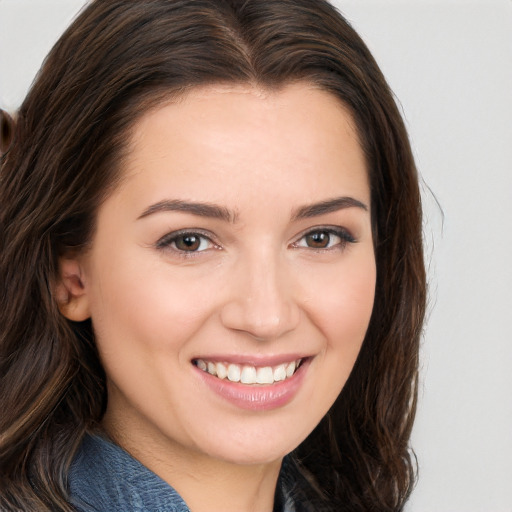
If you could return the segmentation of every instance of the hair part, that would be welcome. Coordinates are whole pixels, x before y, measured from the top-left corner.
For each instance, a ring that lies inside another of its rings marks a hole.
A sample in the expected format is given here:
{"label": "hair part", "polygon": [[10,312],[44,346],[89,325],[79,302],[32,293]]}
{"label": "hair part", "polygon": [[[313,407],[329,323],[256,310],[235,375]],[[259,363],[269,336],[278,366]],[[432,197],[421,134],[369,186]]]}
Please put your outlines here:
{"label": "hair part", "polygon": [[97,208],[119,182],[132,127],[145,112],[198,86],[226,83],[246,84],[274,90],[297,80],[313,84],[335,95],[352,113],[367,161],[371,192],[377,275],[375,303],[368,331],[354,369],[336,403],[314,431],[290,456],[298,480],[294,490],[301,510],[360,511],[377,510],[381,512],[401,510],[412,488],[415,471],[409,441],[416,406],[419,342],[425,307],[425,276],[422,247],[421,208],[417,174],[405,127],[385,79],[364,43],[338,12],[325,0],[150,0],[139,2],[97,0],[88,5],[51,51],[19,112],[16,125],[9,134],[10,149],[2,156],[0,178],[0,291],[2,307],[0,313],[0,436],[1,510],[72,511],[66,497],[66,472],[85,433],[98,427],[107,403],[105,376],[97,352],[91,322],[71,323],[61,315],[54,293],[60,255],[85,249],[92,238]]}

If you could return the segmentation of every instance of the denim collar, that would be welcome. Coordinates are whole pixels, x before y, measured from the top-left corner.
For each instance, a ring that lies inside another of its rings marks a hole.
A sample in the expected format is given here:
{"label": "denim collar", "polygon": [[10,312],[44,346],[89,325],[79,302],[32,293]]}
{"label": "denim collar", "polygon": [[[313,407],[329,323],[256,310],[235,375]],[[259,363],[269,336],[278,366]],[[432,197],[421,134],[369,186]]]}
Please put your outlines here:
{"label": "denim collar", "polygon": [[[78,512],[190,512],[188,507],[176,490],[118,446],[106,439],[96,435],[86,435],[70,469],[68,482],[70,501]],[[285,489],[290,480],[282,469],[278,485],[279,501],[283,503],[278,510],[283,512],[294,512],[293,503]],[[283,468],[287,468],[285,460]]]}

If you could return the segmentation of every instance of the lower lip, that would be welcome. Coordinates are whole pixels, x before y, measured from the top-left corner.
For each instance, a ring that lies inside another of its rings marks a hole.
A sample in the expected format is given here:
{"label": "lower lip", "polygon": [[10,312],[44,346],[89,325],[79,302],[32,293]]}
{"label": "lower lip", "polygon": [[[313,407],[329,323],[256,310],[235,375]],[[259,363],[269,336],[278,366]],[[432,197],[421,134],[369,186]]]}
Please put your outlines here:
{"label": "lower lip", "polygon": [[205,384],[213,391],[222,398],[239,408],[248,410],[259,411],[276,409],[285,405],[291,401],[297,393],[304,379],[310,359],[306,359],[296,371],[293,376],[283,381],[270,385],[248,385],[237,382],[232,382],[226,379],[220,379],[196,367],[196,369]]}

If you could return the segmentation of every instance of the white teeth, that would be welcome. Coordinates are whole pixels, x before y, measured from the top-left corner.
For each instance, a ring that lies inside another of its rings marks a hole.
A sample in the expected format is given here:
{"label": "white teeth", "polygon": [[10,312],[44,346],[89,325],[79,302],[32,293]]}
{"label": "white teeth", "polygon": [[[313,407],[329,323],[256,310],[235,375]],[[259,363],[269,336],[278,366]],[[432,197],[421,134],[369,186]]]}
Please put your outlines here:
{"label": "white teeth", "polygon": [[258,368],[256,372],[256,382],[259,384],[272,384],[274,381],[273,371],[271,367],[261,367],[263,368]]}
{"label": "white teeth", "polygon": [[217,375],[217,371],[215,363],[211,362],[208,362],[207,365],[207,372],[215,376]]}
{"label": "white teeth", "polygon": [[290,363],[286,366],[286,375],[287,377],[291,377],[294,373],[296,369],[296,365],[295,361]]}
{"label": "white teeth", "polygon": [[282,364],[275,368],[273,373],[274,381],[281,381],[285,380],[286,376],[286,365]]}
{"label": "white teeth", "polygon": [[275,382],[280,382],[293,376],[297,368],[299,367],[302,360],[293,361],[289,363],[280,364],[274,367],[267,366],[257,368],[251,365],[240,365],[232,363],[230,364],[219,362],[206,361],[202,359],[196,359],[195,363],[198,368],[220,379],[227,379],[232,382],[239,382],[249,385],[254,384],[269,385]]}
{"label": "white teeth", "polygon": [[236,382],[240,382],[241,372],[240,366],[239,366],[235,364],[230,364],[228,367],[227,377],[229,381]]}
{"label": "white teeth", "polygon": [[198,359],[196,363],[198,367],[199,368],[204,371],[207,371],[207,366],[206,362],[200,359]]}
{"label": "white teeth", "polygon": [[251,366],[244,366],[242,370],[240,378],[240,382],[244,383],[245,384],[255,384],[256,382],[257,375],[256,368]]}
{"label": "white teeth", "polygon": [[218,378],[220,379],[224,379],[226,378],[228,373],[226,365],[225,365],[222,363],[217,363],[216,366],[216,373]]}

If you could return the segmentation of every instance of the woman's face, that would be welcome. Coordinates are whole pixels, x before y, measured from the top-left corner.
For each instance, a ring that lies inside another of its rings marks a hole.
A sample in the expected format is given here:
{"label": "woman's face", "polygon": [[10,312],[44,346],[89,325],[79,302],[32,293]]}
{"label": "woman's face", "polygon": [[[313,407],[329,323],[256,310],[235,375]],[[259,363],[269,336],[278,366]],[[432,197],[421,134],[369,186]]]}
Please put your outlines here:
{"label": "woman's face", "polygon": [[147,113],[135,126],[121,186],[100,206],[92,248],[78,259],[80,291],[73,299],[91,319],[108,382],[108,406],[104,424],[135,451],[142,446],[161,458],[164,453],[192,453],[236,463],[262,463],[278,460],[302,442],[326,413],[345,384],[360,349],[372,311],[376,275],[370,216],[370,192],[364,158],[351,117],[334,96],[305,84],[295,84],[273,93],[242,86],[212,86],[193,90],[182,99]]}

